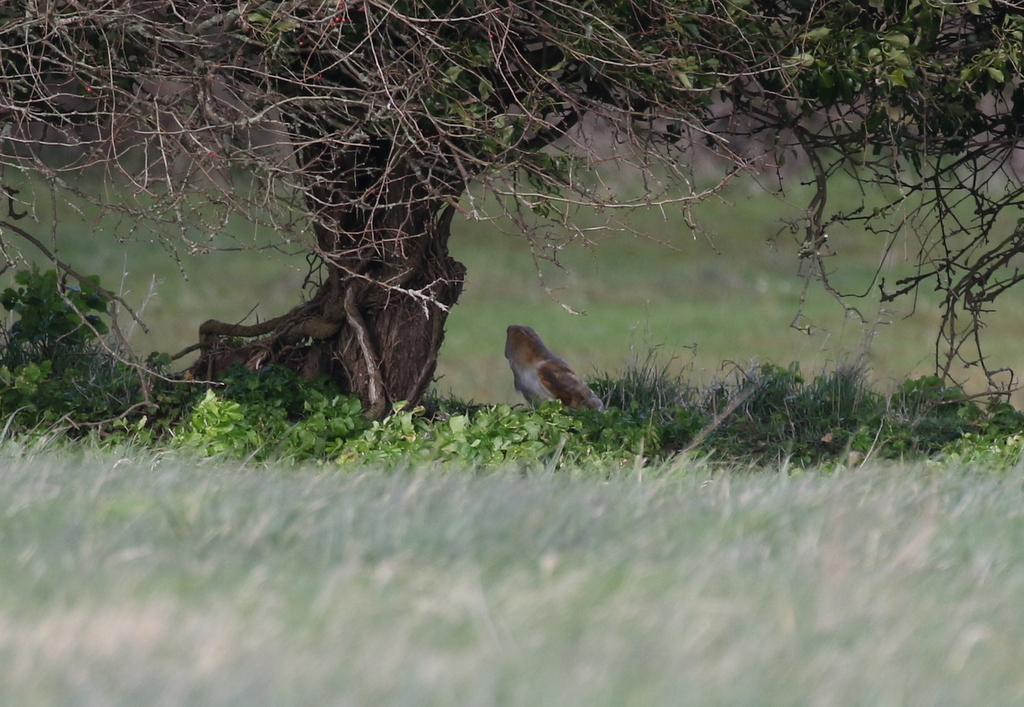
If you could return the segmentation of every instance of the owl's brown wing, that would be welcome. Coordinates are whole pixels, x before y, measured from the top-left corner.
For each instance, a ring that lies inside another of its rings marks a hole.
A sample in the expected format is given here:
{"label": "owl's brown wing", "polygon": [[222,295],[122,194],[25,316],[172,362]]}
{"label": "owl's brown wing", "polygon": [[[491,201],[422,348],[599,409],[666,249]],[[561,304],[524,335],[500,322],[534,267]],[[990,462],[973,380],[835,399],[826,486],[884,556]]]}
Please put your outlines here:
{"label": "owl's brown wing", "polygon": [[574,408],[586,408],[600,410],[604,409],[603,403],[581,379],[561,360],[549,360],[540,365],[537,372],[541,384],[556,398],[566,406]]}

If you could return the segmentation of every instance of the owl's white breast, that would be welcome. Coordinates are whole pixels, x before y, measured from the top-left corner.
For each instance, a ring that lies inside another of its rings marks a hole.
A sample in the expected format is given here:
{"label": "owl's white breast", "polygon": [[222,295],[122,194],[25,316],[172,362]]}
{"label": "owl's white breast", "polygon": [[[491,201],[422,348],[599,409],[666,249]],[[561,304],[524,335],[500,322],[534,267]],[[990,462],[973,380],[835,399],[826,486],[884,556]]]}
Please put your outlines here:
{"label": "owl's white breast", "polygon": [[521,394],[529,398],[539,398],[543,400],[554,400],[555,396],[544,387],[539,378],[538,373],[540,366],[545,362],[542,360],[528,366],[520,366],[514,373],[515,388]]}

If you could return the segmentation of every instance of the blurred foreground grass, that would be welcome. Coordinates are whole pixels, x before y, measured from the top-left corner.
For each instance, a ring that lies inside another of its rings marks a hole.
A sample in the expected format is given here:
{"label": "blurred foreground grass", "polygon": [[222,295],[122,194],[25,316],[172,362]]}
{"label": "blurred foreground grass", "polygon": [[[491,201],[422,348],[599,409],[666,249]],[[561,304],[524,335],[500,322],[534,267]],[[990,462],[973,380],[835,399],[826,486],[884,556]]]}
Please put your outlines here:
{"label": "blurred foreground grass", "polygon": [[236,462],[188,460],[136,450],[117,453],[35,454],[8,443],[0,445],[0,583],[0,700],[3,704],[113,707],[143,705],[255,705],[609,705],[1010,705],[1024,700],[1024,487],[1021,467],[998,474],[977,469],[898,466],[802,475],[716,470],[688,460],[609,479],[582,469],[557,475],[512,469],[483,474],[412,470],[405,473],[245,466]]}
{"label": "blurred foreground grass", "polygon": [[[701,206],[697,214],[705,232],[693,234],[679,217],[653,210],[635,215],[630,225],[646,238],[606,232],[592,248],[570,243],[559,254],[564,270],[536,262],[526,242],[517,234],[502,233],[502,222],[455,220],[451,250],[469,269],[463,300],[452,312],[438,370],[437,391],[482,403],[517,401],[503,355],[505,327],[513,323],[532,325],[552,348],[583,374],[621,370],[631,358],[644,358],[652,346],[696,383],[703,383],[753,359],[786,365],[797,360],[809,375],[840,362],[865,364],[884,392],[896,381],[932,372],[938,325],[937,295],[925,289],[916,302],[907,298],[881,309],[870,279],[879,267],[889,283],[907,272],[913,233],[882,262],[882,245],[877,236],[836,228],[830,233],[836,284],[846,291],[866,292],[867,297],[854,301],[867,323],[851,316],[815,282],[801,311],[800,299],[805,282],[797,273],[796,238],[779,220],[798,216],[808,196],[799,186],[784,196],[770,195],[741,181],[723,197]],[[229,243],[207,243],[201,234],[191,234],[199,243],[243,249],[191,256],[182,251],[180,267],[158,240],[136,231],[130,243],[118,244],[106,222],[85,221],[67,205],[58,207],[52,238],[46,209],[38,209],[38,223],[21,222],[84,274],[97,273],[108,287],[124,292],[129,302],[142,306],[151,334],[132,327],[131,343],[142,356],[154,350],[172,353],[196,341],[198,325],[207,319],[251,322],[280,315],[299,301],[307,264],[300,251],[244,251],[273,242],[273,234],[238,224]],[[1024,329],[1024,292],[1011,292],[1001,298],[984,334],[992,364],[1021,369],[1024,356],[1017,340]],[[858,187],[852,182],[839,182],[832,190],[835,199],[853,202]],[[971,381],[970,392],[984,389],[977,369],[954,373]],[[811,334],[789,327],[799,311]]]}

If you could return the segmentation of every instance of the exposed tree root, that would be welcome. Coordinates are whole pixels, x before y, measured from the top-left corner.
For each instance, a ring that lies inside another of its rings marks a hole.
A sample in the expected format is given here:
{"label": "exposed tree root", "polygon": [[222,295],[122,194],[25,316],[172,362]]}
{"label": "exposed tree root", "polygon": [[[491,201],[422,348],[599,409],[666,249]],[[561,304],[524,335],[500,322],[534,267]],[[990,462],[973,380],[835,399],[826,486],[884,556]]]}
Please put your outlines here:
{"label": "exposed tree root", "polygon": [[210,319],[199,326],[199,342],[175,354],[175,359],[197,349],[201,351],[200,356],[188,371],[196,379],[217,380],[234,365],[241,365],[251,370],[256,370],[272,363],[285,365],[307,378],[330,373],[324,366],[325,357],[316,355],[323,342],[337,335],[344,323],[323,316],[321,304],[315,299],[281,316],[251,325],[228,323]]}
{"label": "exposed tree root", "polygon": [[382,416],[387,405],[383,392],[383,385],[380,374],[377,355],[373,349],[368,330],[362,317],[355,305],[355,287],[349,287],[345,294],[344,303],[345,310],[349,325],[353,328],[360,349],[367,374],[368,405],[366,411],[367,416],[372,419],[376,419]]}

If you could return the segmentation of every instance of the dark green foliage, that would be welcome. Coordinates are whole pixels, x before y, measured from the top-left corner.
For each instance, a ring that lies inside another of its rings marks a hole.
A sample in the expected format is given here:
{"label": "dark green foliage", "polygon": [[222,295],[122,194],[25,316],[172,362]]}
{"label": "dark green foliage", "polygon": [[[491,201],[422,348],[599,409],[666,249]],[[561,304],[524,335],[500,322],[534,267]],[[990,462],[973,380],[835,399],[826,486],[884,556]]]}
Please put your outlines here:
{"label": "dark green foliage", "polygon": [[174,435],[180,444],[198,449],[206,454],[229,453],[265,458],[276,455],[296,459],[319,458],[369,426],[361,414],[361,407],[357,399],[339,395],[335,387],[324,379],[307,381],[286,368],[274,365],[254,372],[238,366],[226,376],[222,391],[208,390],[187,416],[183,431]]}
{"label": "dark green foliage", "polygon": [[32,270],[15,274],[16,287],[4,290],[0,303],[18,318],[0,332],[0,413],[6,420],[9,433],[59,426],[73,433],[95,428],[102,436],[137,437],[151,443],[175,436],[200,442],[222,436],[219,442],[206,445],[207,452],[246,451],[246,445],[239,443],[239,434],[250,429],[249,446],[268,449],[285,443],[293,454],[320,455],[333,439],[356,430],[355,417],[361,425],[358,402],[338,401],[336,389],[321,381],[304,381],[286,369],[273,366],[257,373],[240,369],[232,371],[225,379],[222,397],[234,406],[226,411],[201,398],[202,385],[173,379],[167,355],[152,354],[143,368],[117,355],[116,346],[99,338],[109,331],[100,315],[108,313],[108,303],[96,277],[87,278],[77,289],[60,282],[55,271]]}
{"label": "dark green foliage", "polygon": [[325,378],[307,381],[288,369],[274,364],[253,372],[241,366],[234,367],[223,379],[225,386],[221,394],[225,398],[239,403],[243,409],[257,411],[263,416],[278,417],[293,421],[303,416],[311,400],[317,400],[337,394],[337,390]]}
{"label": "dark green foliage", "polygon": [[42,272],[35,268],[16,272],[15,282],[19,287],[5,289],[0,297],[0,305],[17,317],[10,327],[0,329],[0,414],[13,420],[15,429],[62,421],[73,424],[115,417],[140,399],[139,375],[136,371],[117,360],[98,338],[109,331],[101,316],[107,314],[109,303],[96,277],[87,278],[76,287],[61,281],[54,269]]}
{"label": "dark green foliage", "polygon": [[1007,402],[997,399],[992,399],[984,406],[984,416],[976,423],[976,428],[986,437],[996,437],[1003,436],[1024,430],[1024,413],[1017,410]]}
{"label": "dark green foliage", "polygon": [[932,455],[941,451],[963,458],[1009,458],[1019,450],[1024,415],[998,399],[979,404],[933,375],[906,381],[888,398],[870,389],[864,369],[841,366],[806,380],[795,363],[787,368],[764,363],[700,390],[659,362],[653,352],[618,375],[606,375],[590,383],[608,406],[607,412],[569,410],[554,402],[534,409],[429,398],[422,407],[399,403],[387,419],[371,423],[363,417],[359,399],[341,395],[328,380],[306,380],[278,365],[253,372],[238,366],[214,388],[173,379],[166,356],[152,355],[144,368],[130,365],[101,340],[107,304],[94,278],[77,290],[62,285],[54,272],[18,272],[17,287],[4,291],[1,302],[18,319],[0,334],[0,409],[9,433],[19,434],[35,428],[97,429],[101,438],[185,447],[203,454],[384,465],[437,463],[484,467],[510,463],[541,463],[555,469],[565,464],[624,464],[690,450],[717,458],[807,465],[862,458]]}
{"label": "dark green foliage", "polygon": [[862,458],[868,454],[886,458],[934,455],[967,434],[982,435],[986,440],[1024,430],[1024,417],[1009,405],[994,400],[981,407],[957,388],[945,387],[937,377],[931,376],[905,381],[894,395],[886,397],[870,389],[864,369],[843,366],[805,381],[795,364],[785,369],[767,363],[741,374],[712,392],[704,406],[721,407],[730,399],[746,396],[741,404],[712,431],[703,447],[721,456],[749,458],[761,462],[785,459],[800,465],[822,463],[835,458]]}
{"label": "dark green foliage", "polygon": [[54,270],[41,272],[35,267],[15,273],[15,287],[5,289],[0,297],[1,305],[16,318],[9,327],[0,327],[0,413],[10,434],[58,427],[75,436],[93,428],[107,435],[111,430],[130,428],[135,434],[145,431],[148,441],[157,438],[189,412],[199,392],[195,386],[170,380],[169,357],[153,354],[144,366],[134,365],[121,353],[118,343],[103,340],[109,329],[102,316],[109,314],[109,301],[96,276],[88,277],[75,286],[63,282]]}
{"label": "dark green foliage", "polygon": [[610,412],[614,411],[637,426],[646,426],[667,450],[678,450],[684,448],[711,418],[699,405],[699,391],[684,380],[681,375],[672,375],[669,364],[659,364],[655,351],[651,349],[643,360],[636,359],[621,373],[604,375],[591,383],[593,389],[606,403]]}
{"label": "dark green foliage", "polygon": [[4,350],[4,363],[11,367],[27,361],[56,361],[57,368],[73,366],[71,359],[89,350],[97,335],[105,335],[109,330],[99,314],[108,314],[109,301],[99,290],[99,278],[95,276],[88,278],[77,287],[59,281],[56,270],[39,271],[35,265],[31,270],[20,270],[14,278],[18,288],[6,288],[0,296],[0,302],[6,311],[14,313],[18,318],[5,333]]}
{"label": "dark green foliage", "polygon": [[864,369],[844,366],[806,380],[795,364],[786,368],[764,363],[699,391],[649,358],[616,378],[607,375],[590,383],[610,403],[607,412],[569,410],[554,402],[536,408],[480,405],[430,398],[424,406],[399,405],[385,420],[369,423],[362,417],[357,399],[335,395],[326,383],[304,381],[285,369],[270,367],[259,372],[233,370],[223,391],[209,390],[188,415],[176,442],[208,454],[224,453],[262,458],[317,459],[340,463],[396,465],[445,463],[484,467],[508,463],[540,462],[558,467],[566,463],[634,463],[638,457],[662,458],[687,449],[716,458],[802,466],[875,457],[894,458],[936,454],[969,434],[986,443],[1024,430],[1024,416],[1006,403],[991,402],[981,407],[955,389],[936,387],[931,377],[906,382],[891,398],[870,390]]}
{"label": "dark green foliage", "polygon": [[704,402],[704,406],[717,414],[736,399],[743,400],[708,435],[707,446],[717,454],[767,461],[787,459],[798,464],[816,463],[837,456],[845,450],[858,446],[867,433],[876,431],[885,411],[885,399],[868,388],[864,370],[851,367],[841,367],[806,381],[795,363],[786,368],[770,364],[763,364],[753,369],[736,373],[731,380],[713,386]]}
{"label": "dark green foliage", "polygon": [[[1024,429],[1024,416],[1007,403],[992,401],[981,407],[957,388],[945,387],[937,377],[929,376],[904,382],[891,398],[871,390],[865,369],[841,366],[806,380],[795,363],[786,368],[766,363],[747,370],[737,370],[733,375],[699,392],[649,357],[615,379],[606,376],[593,383],[594,390],[630,416],[635,424],[648,424],[653,428],[649,440],[661,440],[661,454],[690,448],[724,459],[742,459],[759,463],[823,464],[831,460],[859,459],[869,454],[886,458],[933,455],[970,433],[984,439],[996,439]],[[659,448],[647,446],[648,453],[657,453]]]}
{"label": "dark green foliage", "polygon": [[[219,396],[210,388],[196,404],[180,430],[174,433],[175,443],[206,455],[225,454],[263,459],[277,457],[301,460],[336,455],[340,446],[367,427],[358,399],[336,395],[329,397],[318,390],[318,386],[296,378],[296,391],[309,396],[290,417],[286,407],[270,396],[260,404],[253,399],[245,403]],[[247,393],[260,388],[261,373],[248,372],[248,377],[241,373],[236,374],[237,379],[245,378],[255,384]],[[269,378],[279,378],[291,373],[282,369],[269,370]]]}
{"label": "dark green foliage", "polygon": [[980,424],[985,418],[985,412],[959,388],[949,387],[937,376],[924,376],[917,379],[904,381],[891,399],[889,426],[892,432],[890,443],[894,450],[901,452],[912,452],[917,451],[932,452],[958,439],[966,433],[980,429]]}

